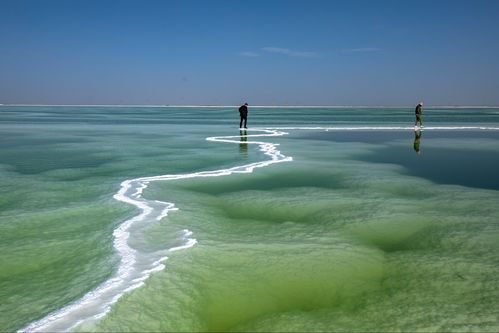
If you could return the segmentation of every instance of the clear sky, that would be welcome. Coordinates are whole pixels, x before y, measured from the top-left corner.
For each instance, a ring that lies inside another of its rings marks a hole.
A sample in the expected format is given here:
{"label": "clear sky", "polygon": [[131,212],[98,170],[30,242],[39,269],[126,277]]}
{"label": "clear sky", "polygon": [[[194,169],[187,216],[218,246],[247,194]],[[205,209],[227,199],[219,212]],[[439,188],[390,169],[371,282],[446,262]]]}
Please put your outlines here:
{"label": "clear sky", "polygon": [[236,105],[246,101],[252,105],[412,105],[423,99],[427,105],[499,105],[499,0],[399,1],[270,0],[128,1],[94,0],[0,0],[0,103],[57,104],[159,104],[182,105]]}

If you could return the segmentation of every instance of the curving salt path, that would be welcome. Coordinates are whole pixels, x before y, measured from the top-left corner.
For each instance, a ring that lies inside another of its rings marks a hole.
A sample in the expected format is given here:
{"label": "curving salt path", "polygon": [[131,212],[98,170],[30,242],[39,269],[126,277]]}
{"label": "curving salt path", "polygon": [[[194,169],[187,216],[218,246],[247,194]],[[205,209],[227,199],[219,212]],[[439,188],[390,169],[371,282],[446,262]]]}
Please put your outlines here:
{"label": "curving salt path", "polygon": [[[127,180],[121,183],[120,190],[114,195],[115,199],[137,207],[141,213],[124,222],[113,231],[114,246],[121,259],[117,272],[114,276],[76,301],[23,328],[19,332],[46,331],[65,331],[70,330],[86,321],[96,320],[106,315],[114,303],[126,293],[143,285],[145,280],[154,272],[165,269],[164,261],[168,259],[168,253],[175,251],[192,247],[197,243],[190,230],[184,229],[182,237],[184,244],[155,253],[142,254],[130,246],[128,242],[132,226],[134,230],[142,229],[153,222],[158,221],[167,216],[170,211],[178,210],[173,203],[156,200],[148,200],[142,197],[143,192],[151,182],[203,177],[213,177],[224,176],[236,173],[251,173],[256,168],[264,167],[276,163],[292,161],[292,157],[286,157],[277,150],[278,144],[259,141],[246,141],[245,144],[257,144],[265,155],[269,156],[270,160],[224,169],[184,174],[174,174],[139,178]],[[276,130],[258,129],[265,134],[246,135],[246,137],[264,137],[281,136],[288,133]],[[210,137],[206,140],[217,142],[240,143],[240,136],[224,136],[220,137]]]}
{"label": "curving salt path", "polygon": [[[195,245],[197,241],[190,230],[184,229],[181,236],[183,241],[181,245],[153,253],[143,254],[128,245],[132,226],[134,231],[139,230],[167,216],[170,211],[178,210],[173,203],[156,200],[148,200],[142,197],[143,192],[151,182],[203,177],[215,177],[224,176],[236,173],[251,173],[257,168],[264,167],[277,163],[292,161],[292,157],[284,156],[277,148],[278,144],[260,141],[245,141],[244,144],[256,144],[264,154],[271,158],[267,160],[225,169],[183,174],[173,174],[139,178],[127,180],[121,183],[120,190],[114,195],[115,199],[137,207],[141,213],[124,222],[113,231],[114,246],[121,259],[117,272],[114,276],[76,301],[23,328],[19,332],[32,331],[68,331],[85,322],[95,320],[104,316],[109,312],[112,305],[126,293],[143,285],[145,280],[154,272],[165,269],[164,261],[168,259],[168,254],[174,251],[190,248]],[[412,126],[347,126],[343,127],[286,127],[259,129],[251,129],[250,131],[258,131],[264,134],[242,135],[249,138],[282,136],[288,134],[282,130],[356,131],[363,130],[381,131],[400,130],[415,130]],[[499,127],[481,126],[429,126],[422,130],[499,130]],[[208,141],[240,144],[241,135],[233,136],[207,137]]]}

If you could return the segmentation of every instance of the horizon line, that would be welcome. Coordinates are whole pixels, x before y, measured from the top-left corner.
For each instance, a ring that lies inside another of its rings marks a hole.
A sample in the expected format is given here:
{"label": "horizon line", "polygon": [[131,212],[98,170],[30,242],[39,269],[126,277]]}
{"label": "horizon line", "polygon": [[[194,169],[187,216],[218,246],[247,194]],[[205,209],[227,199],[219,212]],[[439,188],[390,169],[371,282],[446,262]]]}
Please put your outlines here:
{"label": "horizon line", "polygon": [[[3,104],[0,103],[0,106],[27,106],[74,107],[140,107],[187,108],[231,108],[238,107],[241,105],[180,105],[158,104],[23,104],[11,103]],[[249,105],[249,107],[258,108],[409,108],[414,106],[412,105]],[[424,108],[499,108],[499,105],[493,106],[495,105],[428,105]]]}

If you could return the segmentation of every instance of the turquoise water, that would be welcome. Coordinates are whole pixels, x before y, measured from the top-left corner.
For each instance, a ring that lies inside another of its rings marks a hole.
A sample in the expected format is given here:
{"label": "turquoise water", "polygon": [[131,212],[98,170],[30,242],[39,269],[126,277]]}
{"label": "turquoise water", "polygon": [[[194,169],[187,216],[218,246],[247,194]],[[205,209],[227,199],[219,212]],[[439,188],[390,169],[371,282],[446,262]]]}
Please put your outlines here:
{"label": "turquoise water", "polygon": [[425,128],[418,139],[412,129],[413,109],[250,108],[249,130],[240,134],[236,108],[44,107],[0,106],[0,241],[0,329],[111,331],[439,331],[498,331],[499,215],[498,207],[499,109],[425,109]]}

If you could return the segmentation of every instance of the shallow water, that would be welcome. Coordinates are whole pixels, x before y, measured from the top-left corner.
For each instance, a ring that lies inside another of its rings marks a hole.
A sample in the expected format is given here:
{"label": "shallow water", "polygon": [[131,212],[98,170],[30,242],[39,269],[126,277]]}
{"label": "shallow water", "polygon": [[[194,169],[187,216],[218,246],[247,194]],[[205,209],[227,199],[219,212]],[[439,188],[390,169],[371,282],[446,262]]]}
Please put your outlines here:
{"label": "shallow water", "polygon": [[[340,331],[498,331],[499,216],[497,182],[498,130],[431,130],[431,126],[499,126],[498,110],[425,110],[427,129],[421,133],[418,155],[414,146],[414,131],[400,128],[411,125],[413,109],[250,109],[248,137],[238,137],[236,110],[209,108],[134,108],[0,107],[2,167],[0,210],[1,277],[0,330],[17,330],[75,301],[115,275],[120,266],[120,255],[113,246],[113,230],[140,211],[113,199],[123,180],[141,177],[228,169],[270,159],[252,141],[274,142],[282,153],[294,160],[258,168],[249,173],[149,182],[143,199],[173,202],[178,210],[148,224],[132,227],[127,242],[145,261],[159,253],[166,254],[165,269],[152,274],[142,287],[132,290],[113,304],[109,313],[99,320],[85,320],[92,315],[77,311],[63,321],[68,325],[84,320],[76,330],[117,331],[304,331],[317,330]],[[394,126],[397,130],[284,130],[288,135],[273,137],[250,137],[265,134],[251,126],[265,127]],[[182,231],[188,229],[198,243],[189,249],[161,252],[186,243]],[[235,142],[206,142],[205,137],[233,135]]]}
{"label": "shallow water", "polygon": [[408,174],[424,178],[440,184],[456,184],[471,187],[499,190],[499,178],[496,173],[499,168],[499,148],[497,144],[499,137],[499,131],[471,131],[428,131],[422,132],[400,131],[377,131],[376,133],[364,131],[324,132],[301,135],[298,139],[319,140],[338,142],[350,142],[381,143],[382,145],[366,154],[360,154],[356,157],[362,161],[381,163],[390,163],[403,166]]}

